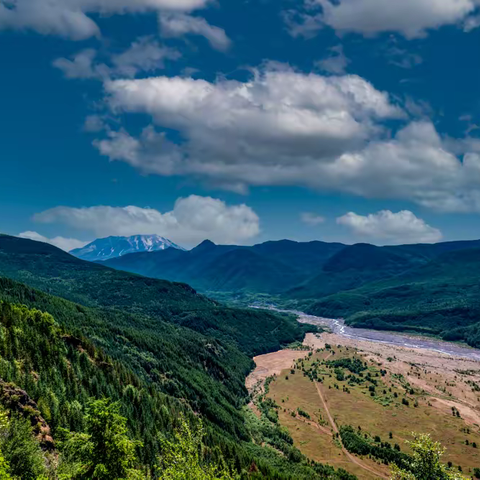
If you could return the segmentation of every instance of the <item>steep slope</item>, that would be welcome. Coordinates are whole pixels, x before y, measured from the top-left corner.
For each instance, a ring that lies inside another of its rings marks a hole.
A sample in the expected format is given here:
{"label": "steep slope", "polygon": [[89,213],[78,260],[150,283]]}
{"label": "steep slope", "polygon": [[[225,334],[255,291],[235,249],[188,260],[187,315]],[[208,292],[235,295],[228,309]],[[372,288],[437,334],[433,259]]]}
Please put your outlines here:
{"label": "steep slope", "polygon": [[[51,421],[54,435],[57,427],[81,430],[83,408],[90,397],[107,397],[120,402],[131,436],[144,442],[139,452],[143,464],[151,467],[159,453],[159,435],[166,435],[177,421],[179,412],[202,414],[207,431],[207,444],[216,459],[223,457],[247,478],[252,464],[261,476],[282,480],[333,479],[354,478],[343,472],[336,472],[330,467],[308,462],[285,436],[285,432],[269,432],[264,441],[283,451],[281,455],[252,443],[249,428],[241,409],[247,398],[244,379],[253,362],[235,346],[252,351],[278,347],[270,343],[272,337],[279,346],[282,335],[287,342],[304,334],[290,318],[223,307],[195,293],[190,287],[127,274],[78,260],[49,245],[33,242],[20,242],[10,237],[0,237],[0,270],[62,292],[65,296],[85,299],[85,305],[81,305],[32,288],[7,278],[0,278],[0,300],[8,303],[7,310],[0,311],[0,374],[26,389],[44,416]],[[46,343],[43,335],[53,323],[51,317],[19,308],[25,315],[26,327],[11,319],[8,313],[15,303],[51,313],[62,329],[55,338],[56,347]],[[105,305],[100,294],[91,296],[92,287],[105,289]],[[12,356],[11,367],[4,362],[3,349]],[[11,329],[11,336],[5,335],[2,325]],[[57,352],[68,357],[49,358]],[[54,370],[41,367],[54,364]],[[205,334],[197,332],[201,326]]]}
{"label": "steep slope", "polygon": [[128,367],[150,385],[154,385],[159,391],[180,399],[186,399],[194,409],[201,412],[212,422],[229,434],[245,438],[241,415],[236,409],[246,394],[243,377],[253,364],[249,358],[227,342],[222,342],[187,328],[174,325],[156,318],[99,307],[90,308],[55,297],[5,278],[0,278],[0,299],[13,303],[22,303],[52,314],[58,322],[78,338],[85,336],[91,339],[108,354]]}
{"label": "steep slope", "polygon": [[345,247],[340,244],[330,244],[321,242],[300,243],[285,241],[269,242],[251,247],[227,246],[218,246],[207,240],[189,252],[179,252],[170,250],[148,254],[134,254],[107,261],[106,265],[121,270],[129,271],[151,277],[185,282],[202,291],[212,291],[233,292],[244,291],[266,293],[279,293],[304,281],[316,271],[333,255]]}
{"label": "steep slope", "polygon": [[390,278],[422,265],[426,264],[443,253],[480,247],[480,241],[472,241],[468,242],[447,242],[443,243],[378,247],[367,244],[358,244],[345,248],[328,260],[323,266],[320,274],[287,292],[286,297],[300,299],[319,298],[339,292],[356,288],[373,281]]}
{"label": "steep slope", "polygon": [[183,250],[183,248],[170,241],[158,235],[138,235],[127,237],[109,237],[96,240],[81,248],[72,250],[71,254],[81,259],[91,261],[101,261],[123,256],[131,253],[161,251],[171,248],[176,249]]}
{"label": "steep slope", "polygon": [[306,278],[318,272],[322,265],[330,259],[334,255],[343,250],[346,246],[340,243],[328,243],[319,241],[305,242],[296,242],[288,240],[283,240],[279,241],[271,241],[253,246],[251,250],[263,257],[281,262],[295,270]]}
{"label": "steep slope", "polygon": [[[86,460],[85,444],[99,438],[103,451],[93,451],[97,461],[106,457],[106,449],[115,448],[112,442],[134,439],[141,442],[136,449],[138,460],[132,466],[138,470],[137,475],[128,478],[153,478],[145,473],[158,464],[160,449],[159,439],[171,435],[180,423],[180,412],[190,422],[196,422],[197,412],[205,413],[209,401],[218,416],[215,423],[204,417],[207,435],[203,447],[206,458],[219,463],[225,460],[244,478],[250,478],[249,471],[253,463],[261,477],[283,480],[332,479],[353,479],[354,477],[320,464],[310,462],[286,440],[285,432],[277,440],[276,448],[284,448],[285,454],[279,455],[253,444],[241,413],[232,403],[235,399],[232,391],[227,399],[222,397],[222,384],[236,375],[244,383],[239,369],[236,374],[227,366],[241,360],[233,350],[228,351],[210,339],[204,339],[209,343],[186,353],[181,350],[191,341],[187,329],[179,329],[177,338],[170,336],[170,347],[165,340],[175,327],[169,326],[156,336],[152,329],[152,343],[141,337],[142,328],[134,318],[131,328],[118,322],[118,318],[98,309],[89,309],[26,287],[11,280],[0,278],[0,413],[1,419],[0,460],[7,460],[9,464],[1,463],[0,475],[8,479],[1,468],[6,468],[13,478],[88,478],[73,472]],[[109,439],[109,444],[101,443],[101,439],[110,434],[108,429],[122,421],[112,401],[118,402],[119,414],[125,417],[125,432]],[[20,298],[31,304],[41,304],[60,318],[59,323],[49,314],[17,304],[12,300]],[[168,393],[175,381],[182,389],[195,384],[194,390],[177,400]],[[92,405],[96,405],[102,420],[95,423],[95,437],[90,436]],[[225,419],[237,424],[238,431],[229,432]],[[94,343],[70,329],[69,325],[94,339]],[[214,372],[213,363],[222,364],[228,367]],[[158,351],[148,349],[158,341],[162,343]],[[124,459],[117,456],[110,461],[113,466]],[[66,440],[73,436],[77,442],[67,444]],[[111,351],[113,357],[107,356],[102,347]],[[105,475],[101,478],[119,478]],[[134,334],[140,328],[139,337]]]}
{"label": "steep slope", "polygon": [[201,276],[194,281],[192,285],[198,285],[198,289],[218,291],[238,291],[245,290],[257,292],[281,292],[287,284],[294,284],[301,280],[302,276],[282,263],[278,261],[263,257],[253,251],[245,249],[236,249],[219,256],[208,265]]}
{"label": "steep slope", "polygon": [[390,279],[366,284],[361,287],[329,296],[313,304],[309,309],[310,313],[333,317],[345,317],[348,323],[356,326],[382,329],[409,330],[438,334],[447,339],[466,340],[471,346],[480,346],[480,254],[480,248],[468,250],[450,251],[432,260],[428,263]]}
{"label": "steep slope", "polygon": [[293,318],[275,315],[265,312],[228,308],[201,295],[188,285],[153,279],[111,269],[99,264],[82,261],[50,245],[9,236],[0,236],[0,274],[61,297],[91,307],[107,307],[115,310],[148,316],[155,320],[162,320],[189,327],[195,331],[234,343],[243,351],[251,356],[279,348],[283,344],[302,337],[303,330]]}

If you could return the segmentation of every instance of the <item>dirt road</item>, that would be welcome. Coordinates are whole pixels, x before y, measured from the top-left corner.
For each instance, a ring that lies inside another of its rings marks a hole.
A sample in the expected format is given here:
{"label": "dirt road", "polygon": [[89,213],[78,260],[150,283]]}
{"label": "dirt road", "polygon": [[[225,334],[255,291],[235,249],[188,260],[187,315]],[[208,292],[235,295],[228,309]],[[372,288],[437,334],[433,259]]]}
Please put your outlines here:
{"label": "dirt road", "polygon": [[[365,470],[375,475],[379,478],[388,479],[389,477],[366,464],[346,450],[346,448],[342,446],[342,450],[349,460],[353,463]],[[334,432],[339,434],[338,428],[330,412],[329,408],[325,399],[319,383],[315,381],[316,388],[319,396],[321,400],[330,423],[331,423]]]}

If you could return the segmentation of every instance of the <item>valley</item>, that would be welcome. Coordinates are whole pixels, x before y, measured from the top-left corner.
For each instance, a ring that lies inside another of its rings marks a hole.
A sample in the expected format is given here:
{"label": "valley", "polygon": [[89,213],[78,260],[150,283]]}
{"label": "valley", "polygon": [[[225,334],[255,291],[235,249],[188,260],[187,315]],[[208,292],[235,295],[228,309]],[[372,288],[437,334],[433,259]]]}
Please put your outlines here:
{"label": "valley", "polygon": [[[324,332],[320,334],[306,334],[302,349],[286,350],[254,358],[257,367],[247,379],[246,384],[253,396],[255,405],[267,403],[271,411],[268,416],[287,430],[302,453],[318,461],[327,459],[327,463],[355,474],[360,479],[390,478],[388,464],[395,455],[410,454],[409,448],[404,442],[410,439],[412,431],[431,433],[432,437],[446,446],[447,450],[444,460],[470,477],[480,463],[480,379],[480,363],[477,351],[464,348],[459,357],[441,352],[459,346],[437,342],[438,350],[429,345],[419,348],[390,343],[384,338],[380,341]],[[266,410],[253,406],[259,416]]]}
{"label": "valley", "polygon": [[314,316],[345,319],[346,325],[358,328],[425,334],[452,341],[462,341],[473,347],[480,347],[480,275],[480,241],[462,241],[433,244],[404,245],[379,247],[367,244],[347,245],[314,241],[305,243],[283,240],[250,246],[220,245],[205,241],[190,251],[169,248],[163,251],[129,254],[100,263],[109,267],[150,277],[188,283],[200,292],[225,303],[243,307],[253,304],[274,304],[288,310],[298,310]]}
{"label": "valley", "polygon": [[[292,298],[288,292],[264,293],[260,288],[268,277],[277,285],[294,277],[281,276],[286,264],[307,276],[328,262],[332,289],[346,280],[362,283],[352,272],[371,278],[373,269],[382,270],[383,261],[393,253],[383,249],[368,268],[368,259],[352,254],[350,247],[317,243],[306,246],[292,242],[271,242],[250,248],[224,247],[203,241],[195,254],[175,248],[116,257],[115,262],[149,261],[162,255],[175,257],[198,273],[214,263],[222,274],[215,280],[220,286],[224,275],[231,275],[235,291],[216,292],[223,301],[213,300],[189,285],[109,267],[112,262],[86,262],[44,243],[0,235],[0,359],[4,361],[1,379],[9,383],[6,399],[0,396],[1,406],[28,417],[30,410],[11,402],[12,392],[22,391],[33,411],[43,439],[65,463],[83,462],[78,451],[72,459],[63,439],[88,434],[91,408],[110,409],[126,425],[122,433],[138,445],[129,465],[146,478],[155,478],[166,439],[177,438],[178,446],[189,438],[184,422],[195,427],[200,419],[205,430],[201,443],[205,456],[196,468],[228,468],[227,479],[342,480],[390,478],[392,464],[408,467],[411,453],[405,442],[413,431],[430,434],[449,449],[445,460],[455,469],[472,476],[480,464],[477,446],[480,442],[480,353],[464,343],[445,342],[440,339],[459,327],[458,316],[446,322],[448,311],[424,310],[429,322],[443,324],[444,332],[414,322],[402,329],[387,323],[380,329],[358,328],[354,288],[311,301]],[[420,269],[441,268],[443,273],[451,263],[476,259],[476,250],[462,250],[465,244],[405,248],[409,256],[423,254],[422,266],[398,275],[397,267],[378,273],[392,278],[359,286],[366,296],[381,285],[413,278]],[[428,277],[428,285],[454,302],[463,301],[463,312],[469,312],[462,328],[475,329],[479,325],[474,302],[475,272],[457,279],[464,282],[463,296],[452,296],[452,284],[439,274]],[[324,318],[311,312],[322,302],[332,313],[349,307],[354,312],[344,320]],[[48,380],[55,358],[49,356],[47,365],[37,351],[56,352],[63,366],[52,386]],[[278,298],[282,308],[249,308],[248,299],[258,305],[270,305]],[[348,295],[354,300],[344,305],[330,299]],[[8,457],[16,474],[23,468],[14,457]],[[395,250],[394,258],[404,265],[403,249]],[[347,250],[345,259],[334,259],[342,248]],[[232,273],[232,255],[241,268]],[[348,263],[347,271],[331,268]],[[432,253],[447,250],[447,258]],[[304,304],[310,314],[298,311]],[[70,372],[69,365],[75,365],[75,375]],[[49,469],[53,478],[59,470]]]}

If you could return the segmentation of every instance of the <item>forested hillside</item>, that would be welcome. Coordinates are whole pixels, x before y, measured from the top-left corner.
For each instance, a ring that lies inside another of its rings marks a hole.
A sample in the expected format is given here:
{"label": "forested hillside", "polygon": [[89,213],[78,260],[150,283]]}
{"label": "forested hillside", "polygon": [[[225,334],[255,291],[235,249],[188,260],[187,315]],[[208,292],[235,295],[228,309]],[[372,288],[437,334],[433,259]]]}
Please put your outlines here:
{"label": "forested hillside", "polygon": [[480,347],[480,249],[472,249],[445,253],[427,264],[390,279],[366,284],[359,288],[329,296],[313,304],[309,309],[310,313],[326,316],[344,317],[353,326],[404,331],[408,330],[439,335],[448,340],[464,340],[473,346]]}
{"label": "forested hillside", "polygon": [[[0,401],[7,410],[9,422],[16,422],[16,412],[28,417],[34,431],[25,427],[22,439],[31,443],[35,474],[21,474],[20,478],[36,478],[40,471],[52,477],[65,470],[65,478],[132,478],[162,477],[157,468],[166,468],[162,455],[166,438],[170,438],[176,428],[187,435],[180,418],[195,423],[199,413],[205,426],[206,461],[246,478],[306,479],[311,478],[348,478],[328,467],[308,463],[281,431],[265,431],[247,421],[242,408],[248,399],[243,380],[254,364],[248,355],[277,348],[284,342],[302,338],[303,332],[292,319],[255,311],[228,309],[197,294],[188,286],[143,278],[80,261],[47,245],[2,237],[1,242],[0,265],[3,274],[26,280],[31,284],[61,293],[66,297],[84,299],[83,306],[6,278],[0,278],[0,324],[0,387],[5,393]],[[114,419],[124,450],[114,452],[117,460],[106,466],[104,474],[94,473],[97,464],[108,464],[108,459],[95,457],[94,431],[101,417]],[[11,475],[18,475],[21,462],[4,448]],[[114,464],[123,465],[125,477],[111,473]],[[25,400],[26,409],[11,402],[19,396]],[[259,440],[267,449],[252,443],[253,427]],[[101,305],[101,289],[105,289],[105,306]],[[82,441],[88,448],[79,451]]]}
{"label": "forested hillside", "polygon": [[344,248],[343,244],[318,242],[301,243],[284,240],[276,242],[268,242],[250,247],[216,245],[207,240],[189,252],[182,252],[170,250],[143,254],[133,254],[104,262],[109,266],[121,270],[129,271],[151,277],[185,282],[202,291],[279,293],[289,289],[305,281],[315,274],[330,257]]}
{"label": "forested hillside", "polygon": [[480,241],[449,242],[434,244],[404,245],[380,247],[367,244],[347,246],[337,243],[312,242],[304,243],[286,241],[268,242],[250,247],[216,245],[206,241],[190,251],[167,250],[159,252],[131,254],[102,263],[119,270],[132,272],[150,277],[185,282],[204,292],[219,293],[222,298],[235,298],[238,293],[275,295],[282,300],[289,299],[307,304],[326,296],[357,288],[370,282],[390,278],[426,264],[445,253],[480,247]]}
{"label": "forested hillside", "polygon": [[0,236],[0,274],[57,296],[76,302],[85,306],[106,308],[149,317],[152,322],[160,320],[187,327],[192,330],[234,343],[245,353],[251,356],[277,349],[283,344],[302,338],[304,329],[291,317],[275,315],[270,313],[252,310],[228,308],[199,294],[188,285],[153,279],[114,270],[101,265],[80,260],[50,245],[29,240],[6,236]]}
{"label": "forested hillside", "polygon": [[241,474],[242,478],[317,479],[352,478],[320,464],[311,464],[290,446],[292,458],[287,461],[270,449],[257,447],[249,442],[251,432],[245,429],[245,441],[240,441],[207,423],[201,447],[196,416],[188,403],[161,392],[156,383],[142,379],[120,360],[114,360],[85,338],[74,335],[58,324],[50,314],[0,300],[0,475],[1,479],[18,478],[26,479],[47,478],[82,479],[134,479],[163,478],[164,471],[178,475],[169,478],[183,478],[186,467],[192,474],[196,471],[225,472],[220,477],[227,480]]}
{"label": "forested hillside", "polygon": [[358,244],[345,248],[333,256],[322,266],[317,275],[303,284],[292,289],[285,294],[286,297],[296,299],[316,299],[339,292],[356,288],[373,281],[390,278],[403,273],[409,270],[426,264],[440,255],[448,252],[476,248],[480,247],[480,241],[463,241],[461,242],[448,242],[435,244],[404,245],[379,247],[368,244]]}

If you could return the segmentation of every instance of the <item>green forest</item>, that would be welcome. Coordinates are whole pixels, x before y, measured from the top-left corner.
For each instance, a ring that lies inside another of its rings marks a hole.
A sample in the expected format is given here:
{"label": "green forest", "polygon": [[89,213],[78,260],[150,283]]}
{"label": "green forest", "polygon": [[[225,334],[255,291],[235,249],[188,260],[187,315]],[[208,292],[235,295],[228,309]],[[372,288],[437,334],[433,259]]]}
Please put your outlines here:
{"label": "green forest", "polygon": [[243,382],[253,366],[252,355],[271,351],[302,338],[306,330],[290,316],[281,316],[261,311],[230,308],[199,295],[188,286],[126,274],[78,260],[48,245],[3,236],[0,242],[0,320],[1,324],[0,349],[0,400],[7,443],[0,445],[7,478],[147,478],[177,478],[172,467],[176,455],[186,459],[199,478],[276,478],[280,479],[341,478],[333,468],[311,464],[302,454],[286,458],[276,449],[268,430],[260,429],[248,420],[244,407],[249,398]]}
{"label": "green forest", "polygon": [[408,331],[438,336],[445,340],[463,341],[474,347],[480,347],[480,284],[479,279],[480,249],[469,249],[443,254],[422,266],[385,280],[368,283],[357,288],[344,291],[320,299],[307,306],[307,312],[328,317],[342,317],[352,326],[385,330]]}

